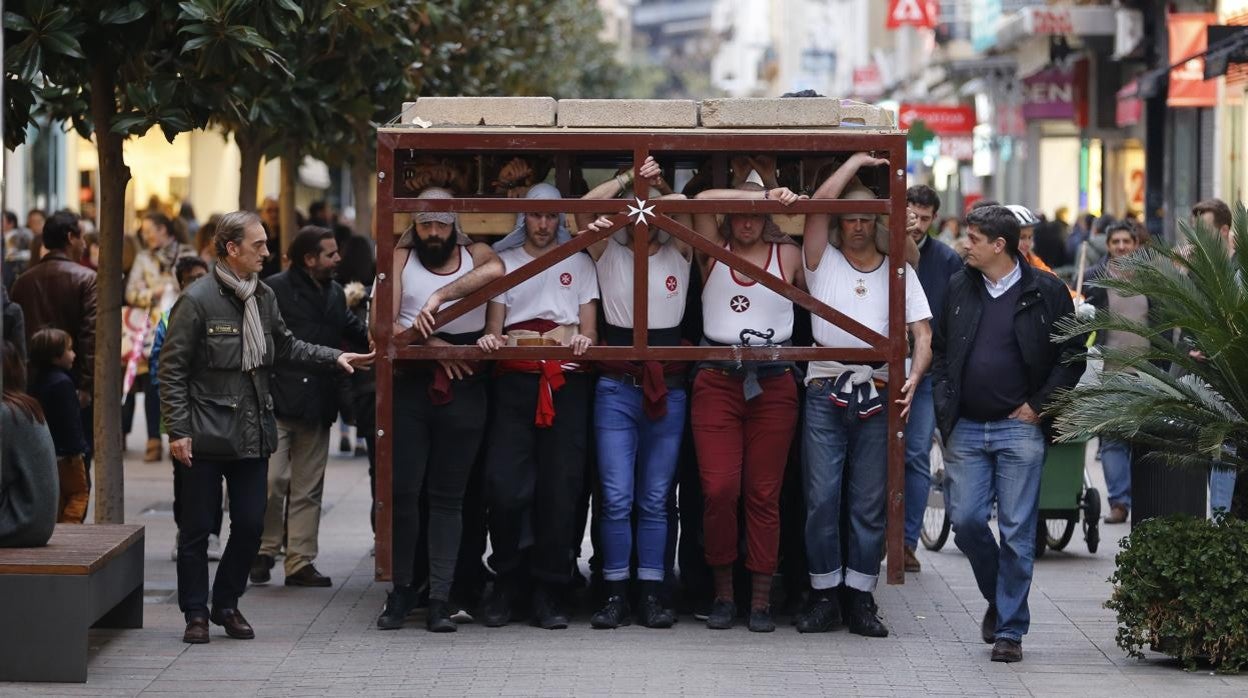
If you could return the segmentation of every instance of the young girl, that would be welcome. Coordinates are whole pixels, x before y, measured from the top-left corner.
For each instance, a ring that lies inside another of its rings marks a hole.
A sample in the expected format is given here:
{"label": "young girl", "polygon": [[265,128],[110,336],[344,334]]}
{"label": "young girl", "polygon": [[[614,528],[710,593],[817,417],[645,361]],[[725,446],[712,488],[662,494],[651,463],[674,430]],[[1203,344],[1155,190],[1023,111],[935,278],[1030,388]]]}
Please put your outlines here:
{"label": "young girl", "polygon": [[75,382],[69,373],[75,359],[71,337],[64,331],[57,329],[43,329],[32,335],[28,349],[33,380],[29,392],[42,406],[55,446],[60,484],[60,494],[57,522],[62,523],[82,523],[85,517],[89,500],[89,486],[84,458],[87,446]]}

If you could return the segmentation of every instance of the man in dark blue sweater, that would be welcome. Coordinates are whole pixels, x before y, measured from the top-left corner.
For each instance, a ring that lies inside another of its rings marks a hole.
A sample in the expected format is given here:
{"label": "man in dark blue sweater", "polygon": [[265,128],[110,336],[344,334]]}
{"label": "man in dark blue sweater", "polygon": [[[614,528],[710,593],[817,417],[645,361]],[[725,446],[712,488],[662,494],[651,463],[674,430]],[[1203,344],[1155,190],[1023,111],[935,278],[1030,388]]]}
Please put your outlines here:
{"label": "man in dark blue sweater", "polygon": [[[930,486],[930,452],[936,421],[932,398],[931,374],[924,377],[917,387],[906,428],[905,523],[905,572],[920,572],[921,566],[915,555]],[[935,191],[927,185],[916,185],[907,190],[907,231],[918,247],[920,254],[917,275],[933,315],[933,326],[939,321],[950,278],[963,268],[962,260],[954,250],[928,233],[939,210],[940,201]]]}

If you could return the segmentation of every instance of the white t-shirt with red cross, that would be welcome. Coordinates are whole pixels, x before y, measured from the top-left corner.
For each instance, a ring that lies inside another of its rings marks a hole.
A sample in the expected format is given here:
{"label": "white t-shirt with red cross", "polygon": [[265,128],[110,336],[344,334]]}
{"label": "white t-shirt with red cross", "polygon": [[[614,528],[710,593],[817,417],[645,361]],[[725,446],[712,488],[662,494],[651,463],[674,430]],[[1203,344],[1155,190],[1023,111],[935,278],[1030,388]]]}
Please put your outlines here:
{"label": "white t-shirt with red cross", "polygon": [[[854,268],[838,248],[828,245],[816,270],[805,269],[807,282],[812,296],[868,328],[884,336],[888,336],[889,265],[886,257],[875,270],[864,272]],[[905,268],[905,320],[907,324],[931,318],[930,308],[914,269],[908,263]],[[820,346],[840,348],[869,348],[867,343],[817,316],[812,315],[812,332],[815,340]]]}
{"label": "white t-shirt with red cross", "polygon": [[[597,273],[593,260],[585,253],[579,252],[492,299],[506,306],[505,326],[535,319],[546,319],[561,325],[578,324],[580,306],[599,298]],[[535,259],[522,246],[509,249],[498,254],[508,274]]]}

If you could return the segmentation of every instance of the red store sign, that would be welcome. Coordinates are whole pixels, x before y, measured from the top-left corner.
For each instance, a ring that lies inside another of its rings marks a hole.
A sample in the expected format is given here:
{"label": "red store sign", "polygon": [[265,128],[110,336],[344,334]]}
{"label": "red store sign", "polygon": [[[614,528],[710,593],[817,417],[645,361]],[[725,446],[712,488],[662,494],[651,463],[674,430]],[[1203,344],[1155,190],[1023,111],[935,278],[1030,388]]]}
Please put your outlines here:
{"label": "red store sign", "polygon": [[939,136],[958,135],[968,135],[972,133],[977,122],[974,108],[970,106],[943,106],[901,103],[899,110],[899,127],[907,131],[915,121],[923,121],[928,129]]}

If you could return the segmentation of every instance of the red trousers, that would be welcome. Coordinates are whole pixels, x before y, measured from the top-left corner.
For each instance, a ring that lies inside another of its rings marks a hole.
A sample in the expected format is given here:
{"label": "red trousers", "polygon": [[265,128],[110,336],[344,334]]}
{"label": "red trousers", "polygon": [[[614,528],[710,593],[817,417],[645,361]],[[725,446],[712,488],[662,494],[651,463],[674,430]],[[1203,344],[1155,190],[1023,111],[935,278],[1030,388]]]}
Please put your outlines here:
{"label": "red trousers", "polygon": [[704,529],[706,560],[710,566],[730,565],[737,559],[739,534],[738,515],[740,500],[744,495],[747,545],[746,568],[752,572],[770,574],[776,571],[779,542],[779,501],[786,464],[798,417],[797,385],[792,371],[759,380],[764,393],[747,402],[743,393],[743,377],[729,375],[713,370],[700,370],[694,380],[691,420],[705,502]]}

